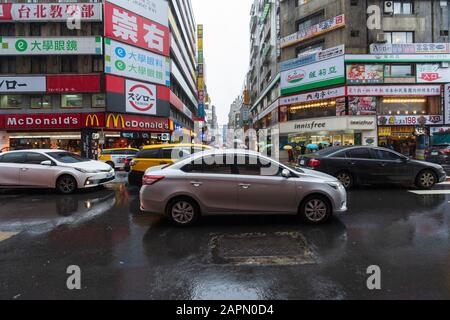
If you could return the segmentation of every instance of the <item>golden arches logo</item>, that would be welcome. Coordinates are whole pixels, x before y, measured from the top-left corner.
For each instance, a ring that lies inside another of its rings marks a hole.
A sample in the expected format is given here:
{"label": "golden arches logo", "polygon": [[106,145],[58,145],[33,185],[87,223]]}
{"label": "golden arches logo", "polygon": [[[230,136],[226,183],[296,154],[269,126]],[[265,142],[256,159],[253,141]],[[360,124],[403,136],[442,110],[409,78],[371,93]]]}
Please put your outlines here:
{"label": "golden arches logo", "polygon": [[100,122],[98,116],[95,114],[89,114],[86,118],[86,124],[85,122],[86,127],[98,127],[100,126]]}
{"label": "golden arches logo", "polygon": [[[125,128],[125,121],[122,115],[119,115],[109,114],[106,121],[106,127],[109,128],[113,127],[114,128],[118,128],[119,126],[119,121],[120,119],[121,128]],[[111,127],[111,119],[113,124]]]}

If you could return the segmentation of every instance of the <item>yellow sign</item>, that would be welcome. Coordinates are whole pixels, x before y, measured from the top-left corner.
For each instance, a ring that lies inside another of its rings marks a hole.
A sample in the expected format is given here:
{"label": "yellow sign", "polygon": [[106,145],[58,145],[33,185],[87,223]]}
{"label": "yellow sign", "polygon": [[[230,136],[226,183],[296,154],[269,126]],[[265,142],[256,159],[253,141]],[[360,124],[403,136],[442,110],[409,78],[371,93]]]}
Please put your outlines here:
{"label": "yellow sign", "polygon": [[391,134],[391,127],[379,127],[378,130],[379,136],[390,136]]}
{"label": "yellow sign", "polygon": [[[119,128],[119,120],[121,120],[121,128],[125,128],[125,122],[123,116],[119,114],[120,115],[109,114],[106,121],[106,128],[111,128],[111,127],[115,128]],[[112,121],[113,126],[111,126],[111,119]]]}
{"label": "yellow sign", "polygon": [[86,122],[85,126],[88,127],[99,127],[100,125],[100,123],[97,115],[95,114],[89,114],[86,118]]}

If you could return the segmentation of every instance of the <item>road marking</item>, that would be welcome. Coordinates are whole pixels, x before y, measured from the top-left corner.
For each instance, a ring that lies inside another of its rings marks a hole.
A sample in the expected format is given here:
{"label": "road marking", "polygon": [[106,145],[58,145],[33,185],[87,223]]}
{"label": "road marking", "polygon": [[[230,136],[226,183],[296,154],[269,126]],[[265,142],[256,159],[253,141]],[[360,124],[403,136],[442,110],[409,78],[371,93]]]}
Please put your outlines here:
{"label": "road marking", "polygon": [[413,193],[419,195],[443,195],[450,194],[450,190],[408,190],[408,192]]}
{"label": "road marking", "polygon": [[0,242],[1,242],[10,238],[18,234],[17,232],[0,232]]}
{"label": "road marking", "polygon": [[450,185],[450,181],[446,181],[448,182],[444,182],[437,184],[440,185]]}

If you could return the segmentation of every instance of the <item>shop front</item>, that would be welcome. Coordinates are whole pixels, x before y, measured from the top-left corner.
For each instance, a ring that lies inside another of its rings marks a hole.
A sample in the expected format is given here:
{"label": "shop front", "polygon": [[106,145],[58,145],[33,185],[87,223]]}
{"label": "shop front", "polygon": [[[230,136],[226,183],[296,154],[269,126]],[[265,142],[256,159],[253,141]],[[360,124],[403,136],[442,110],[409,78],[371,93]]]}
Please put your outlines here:
{"label": "shop front", "polygon": [[344,116],[338,117],[319,118],[303,120],[297,120],[280,123],[280,147],[282,148],[288,144],[293,146],[298,153],[303,153],[308,151],[308,145],[314,145],[319,149],[326,148],[330,146],[361,145],[376,145],[377,141],[376,122],[376,116]]}
{"label": "shop front", "polygon": [[159,144],[170,140],[171,132],[173,128],[172,122],[167,118],[149,117],[124,114],[106,113],[99,113],[42,114],[34,114],[0,115],[0,135],[2,139],[2,150],[11,150],[41,148],[64,149],[91,158],[97,158],[99,149],[125,147],[139,147],[149,144]]}

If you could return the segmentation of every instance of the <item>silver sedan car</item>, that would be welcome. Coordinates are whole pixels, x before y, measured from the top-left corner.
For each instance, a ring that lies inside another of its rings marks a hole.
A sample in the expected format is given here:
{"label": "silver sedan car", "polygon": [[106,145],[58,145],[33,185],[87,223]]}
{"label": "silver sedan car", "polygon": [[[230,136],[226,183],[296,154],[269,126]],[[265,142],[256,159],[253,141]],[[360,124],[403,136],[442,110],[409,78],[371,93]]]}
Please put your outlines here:
{"label": "silver sedan car", "polygon": [[202,152],[169,166],[151,168],[146,171],[143,178],[143,185],[140,191],[140,202],[142,211],[166,215],[175,224],[179,226],[190,226],[202,215],[231,214],[298,214],[306,223],[317,224],[322,223],[329,219],[333,212],[343,212],[347,210],[347,197],[345,189],[337,179],[326,174],[306,169],[293,169],[258,153],[246,150],[215,150]]}

